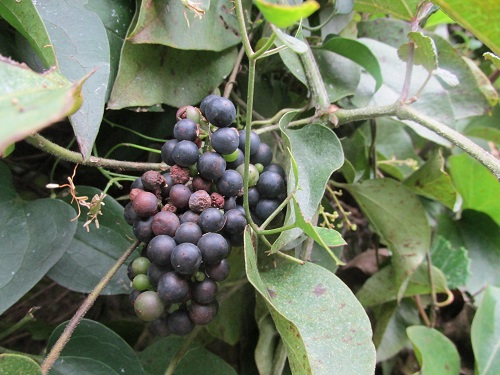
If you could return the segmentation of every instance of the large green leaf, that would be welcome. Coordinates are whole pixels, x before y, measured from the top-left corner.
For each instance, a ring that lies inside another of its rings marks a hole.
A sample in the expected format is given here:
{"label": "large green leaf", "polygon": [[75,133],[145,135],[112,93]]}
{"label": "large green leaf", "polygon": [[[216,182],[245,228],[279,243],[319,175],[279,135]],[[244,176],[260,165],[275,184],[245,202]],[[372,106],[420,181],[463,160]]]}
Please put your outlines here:
{"label": "large green leaf", "polygon": [[259,293],[264,298],[287,350],[289,363],[293,373],[300,374],[372,374],[375,366],[375,352],[371,338],[371,327],[366,313],[348,287],[332,273],[322,267],[309,263],[302,265],[295,263],[286,263],[265,273],[259,273],[254,243],[255,239],[248,228],[245,232],[245,254],[247,274],[249,280]]}
{"label": "large green leaf", "polygon": [[474,294],[480,291],[488,284],[500,286],[500,275],[498,271],[498,264],[500,264],[500,227],[487,215],[483,213],[471,210],[466,210],[462,212],[460,220],[454,221],[445,216],[440,217],[437,234],[441,235],[451,242],[454,248],[463,247],[468,250],[468,254],[471,262],[470,267],[470,274],[466,283],[467,290]]}
{"label": "large green leaf", "polygon": [[343,56],[355,62],[364,68],[376,81],[375,92],[379,89],[383,81],[382,75],[379,63],[374,54],[363,44],[353,39],[337,37],[331,38],[323,44],[322,49],[325,49]]}
{"label": "large green leaf", "polygon": [[14,354],[0,354],[0,375],[22,374],[23,375],[40,375],[42,374],[40,366],[32,359],[22,355]]}
{"label": "large green leaf", "polygon": [[497,55],[500,55],[500,43],[497,36],[500,32],[500,24],[498,21],[498,16],[500,13],[500,2],[493,0],[434,0],[433,3],[440,7],[442,11],[455,21],[471,32]]}
{"label": "large green leaf", "polygon": [[355,0],[355,10],[363,12],[367,12],[377,14],[382,13],[389,14],[395,17],[410,21],[416,12],[417,6],[420,1],[418,0]]}
{"label": "large green leaf", "polygon": [[[175,375],[209,374],[226,375],[236,375],[236,371],[221,358],[203,348],[193,345],[182,358],[178,364],[175,371]],[[149,346],[140,353],[139,357],[148,375],[163,375],[173,357],[181,347],[183,343],[183,339],[178,337],[168,337],[160,340]]]}
{"label": "large green leaf", "polygon": [[[119,374],[143,375],[144,371],[135,352],[122,338],[105,326],[97,322],[87,319],[83,319],[74,331],[70,339],[61,352],[61,360],[65,357],[73,357],[88,358],[108,366],[115,372]],[[49,351],[62,333],[68,322],[64,322],[54,330],[49,339],[47,351]]]}
{"label": "large green leaf", "polygon": [[471,339],[478,373],[482,375],[492,375],[500,373],[500,327],[498,323],[500,320],[500,288],[489,286],[485,290],[484,295],[472,322],[471,333]]}
{"label": "large green leaf", "polygon": [[368,180],[360,184],[342,184],[341,187],[345,188],[356,200],[383,243],[387,245],[393,254],[393,264],[395,268],[395,285],[398,291],[398,296],[404,295],[405,288],[410,277],[424,259],[426,253],[430,248],[430,241],[431,233],[424,209],[416,195],[403,185],[394,180],[386,178],[384,179]]}
{"label": "large green leaf", "polygon": [[0,0],[0,15],[27,39],[29,43],[37,53],[42,60],[46,68],[52,67],[57,65],[56,58],[45,26],[32,1],[20,1]]}
{"label": "large green leaf", "polygon": [[424,375],[433,375],[437,374],[446,375],[454,375],[460,373],[460,356],[453,342],[436,329],[423,326],[411,326],[406,329],[407,334],[412,344],[418,361],[421,367],[419,374]]}
{"label": "large green leaf", "polygon": [[129,40],[133,43],[162,44],[173,48],[187,50],[199,50],[222,51],[239,43],[240,39],[236,18],[231,11],[234,5],[228,0],[209,0],[185,2],[181,1],[157,0],[146,0],[141,2],[137,23],[129,36]]}
{"label": "large green leaf", "polygon": [[493,108],[493,112],[483,116],[479,116],[474,118],[470,120],[465,128],[464,127],[463,133],[468,136],[480,138],[500,144],[500,106],[498,105]]}
{"label": "large green leaf", "polygon": [[[78,220],[78,228],[68,250],[47,275],[61,285],[69,289],[83,293],[87,293],[94,289],[96,285],[131,243],[131,239],[134,238],[131,228],[125,221],[123,214],[123,206],[109,196],[105,196],[101,210],[102,214],[98,216],[99,228],[93,223],[89,225],[89,232],[82,225],[89,219],[86,208],[82,209],[83,213]],[[125,264],[118,271],[104,290],[102,294],[114,294],[129,293],[131,289]],[[101,191],[96,188],[77,186],[77,194],[89,197],[88,202],[96,195],[100,195]],[[66,195],[65,200],[71,201],[71,197]]]}
{"label": "large green leaf", "polygon": [[[398,286],[393,282],[397,273],[397,269],[392,265],[383,268],[371,276],[363,285],[356,295],[363,306],[367,307],[379,305],[389,302],[396,301],[403,297],[410,297],[418,295],[430,294],[432,291],[432,287],[428,270],[427,265],[423,264],[410,276],[405,290],[402,295],[399,295]],[[443,274],[437,267],[432,267],[432,277],[434,281],[434,287],[436,292],[447,292],[446,278]]]}
{"label": "large green leaf", "polygon": [[92,73],[83,86],[82,91],[84,98],[81,108],[74,114],[69,117],[84,159],[89,157],[102,120],[110,70],[110,51],[106,31],[100,18],[93,12],[86,9],[82,1],[74,0],[38,0],[35,5],[47,29],[52,45],[56,51],[58,66],[62,74],[73,81]]}
{"label": "large green leaf", "polygon": [[96,13],[100,18],[106,30],[109,43],[110,53],[110,74],[105,101],[109,99],[112,87],[117,74],[121,51],[127,31],[133,16],[133,6],[121,0],[87,0],[86,8]]}
{"label": "large green leaf", "polygon": [[99,361],[90,358],[73,356],[63,356],[57,360],[49,371],[49,375],[119,375],[120,372],[115,371],[109,366]]}
{"label": "large green leaf", "polygon": [[496,223],[500,225],[500,182],[483,166],[473,158],[464,153],[459,155],[452,156],[448,158],[450,173],[457,190],[460,194],[463,200],[462,209],[471,209],[483,212],[489,215]]}
{"label": "large green leaf", "polygon": [[453,209],[455,203],[457,198],[457,193],[453,185],[450,177],[444,170],[444,159],[440,151],[433,154],[426,163],[422,165],[419,169],[406,178],[403,183],[416,193],[425,197],[436,200],[442,203],[448,208]]}
{"label": "large green leaf", "polygon": [[40,74],[33,71],[26,66],[0,56],[0,116],[2,123],[0,130],[0,155],[8,145],[22,139],[28,135],[64,118],[73,113],[79,108],[82,102],[81,93],[81,86],[83,81],[72,83],[66,79],[59,73],[53,70]]}
{"label": "large green leaf", "polygon": [[10,172],[4,163],[0,163],[0,178],[2,186],[0,196],[0,234],[3,259],[0,266],[0,315],[34,286],[61,257],[68,248],[76,229],[76,223],[70,221],[76,213],[68,204],[56,199],[42,199],[31,201],[23,201],[14,191]]}
{"label": "large green leaf", "polygon": [[198,103],[215,87],[219,85],[230,72],[237,55],[236,49],[230,48],[220,52],[179,50],[160,45],[136,44],[126,41],[123,47],[118,73],[108,105],[109,109],[117,109],[136,106],[149,106],[160,103],[165,103],[174,107]]}

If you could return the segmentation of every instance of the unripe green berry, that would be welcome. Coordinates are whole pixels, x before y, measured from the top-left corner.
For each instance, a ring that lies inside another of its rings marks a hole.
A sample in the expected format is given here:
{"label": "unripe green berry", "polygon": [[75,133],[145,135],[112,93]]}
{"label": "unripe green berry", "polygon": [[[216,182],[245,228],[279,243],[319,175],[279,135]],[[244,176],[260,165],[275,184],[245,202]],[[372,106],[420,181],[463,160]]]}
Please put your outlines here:
{"label": "unripe green berry", "polygon": [[152,291],[145,291],[138,296],[134,303],[134,309],[137,315],[141,320],[148,321],[153,321],[159,318],[163,314],[165,307],[161,300],[156,292]]}
{"label": "unripe green berry", "polygon": [[149,259],[145,257],[138,257],[133,261],[131,266],[132,270],[135,275],[143,274],[147,274],[147,271],[151,263]]}
{"label": "unripe green berry", "polygon": [[132,283],[134,288],[139,291],[146,291],[144,290],[152,289],[152,286],[149,280],[147,275],[141,274],[139,274],[134,278]]}
{"label": "unripe green berry", "polygon": [[232,153],[230,154],[222,155],[226,162],[232,162],[236,160],[238,158],[240,150],[238,149],[237,149]]}
{"label": "unripe green berry", "polygon": [[[259,179],[259,173],[256,167],[252,164],[250,164],[249,167],[248,182],[249,180],[249,187],[251,187],[256,185]],[[244,176],[244,169],[245,167],[243,163],[236,168],[236,170],[243,178]]]}

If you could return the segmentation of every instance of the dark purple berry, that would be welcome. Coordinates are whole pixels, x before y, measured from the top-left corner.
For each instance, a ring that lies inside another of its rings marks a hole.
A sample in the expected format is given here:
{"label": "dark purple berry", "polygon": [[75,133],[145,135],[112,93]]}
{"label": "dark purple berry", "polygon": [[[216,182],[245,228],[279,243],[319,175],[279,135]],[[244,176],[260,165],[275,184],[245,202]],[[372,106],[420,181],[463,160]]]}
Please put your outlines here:
{"label": "dark purple berry", "polygon": [[189,243],[196,244],[202,235],[202,231],[200,227],[196,223],[192,222],[185,222],[180,225],[175,234],[174,239],[177,244],[185,243]]}
{"label": "dark purple berry", "polygon": [[217,314],[218,310],[218,303],[216,300],[209,304],[201,304],[194,302],[190,305],[189,310],[189,315],[190,319],[194,324],[199,325],[204,325],[210,323],[214,319]]}
{"label": "dark purple berry", "polygon": [[258,189],[261,196],[265,198],[276,198],[285,191],[285,184],[284,180],[281,175],[275,172],[270,171],[266,171],[261,174],[258,181],[257,185],[257,189]]}
{"label": "dark purple berry", "polygon": [[195,282],[191,287],[192,293],[192,299],[200,304],[207,304],[213,302],[216,298],[218,288],[216,282],[209,278],[205,278],[204,280],[199,282]]}
{"label": "dark purple berry", "polygon": [[159,278],[157,289],[158,295],[162,301],[166,304],[170,304],[179,303],[183,302],[189,294],[189,284],[187,280],[180,275],[175,272],[168,272]]}
{"label": "dark purple berry", "polygon": [[181,224],[187,222],[192,222],[197,224],[199,219],[199,214],[192,212],[194,211],[189,210],[185,212],[180,216],[180,222]]}
{"label": "dark purple berry", "polygon": [[171,257],[171,263],[175,271],[183,275],[191,275],[195,273],[198,269],[202,261],[202,255],[200,249],[195,245],[191,243],[181,243],[173,249]]}
{"label": "dark purple berry", "polygon": [[179,142],[175,139],[167,141],[162,147],[161,150],[161,158],[163,162],[170,166],[174,165],[176,163],[175,162],[172,156],[174,147]]}
{"label": "dark purple berry", "polygon": [[176,123],[173,130],[174,137],[179,141],[185,140],[194,142],[198,136],[198,127],[197,123],[189,119],[182,119]]}
{"label": "dark purple berry", "polygon": [[273,163],[266,166],[265,167],[263,171],[265,171],[263,172],[270,171],[275,172],[281,175],[284,180],[286,178],[286,174],[284,169],[283,168],[283,167],[278,164],[274,163]]}
{"label": "dark purple berry", "polygon": [[167,235],[157,235],[150,241],[147,247],[147,256],[152,262],[158,266],[170,266],[171,262],[171,254],[173,250],[177,245],[177,244],[171,236]]}
{"label": "dark purple berry", "polygon": [[234,170],[226,170],[222,175],[216,182],[217,191],[225,197],[236,196],[240,195],[242,191],[243,187],[243,178],[239,173]]}
{"label": "dark purple berry", "polygon": [[225,218],[223,213],[219,209],[215,208],[208,208],[201,213],[198,222],[198,224],[204,233],[212,232],[216,232],[220,231],[223,227],[225,222]]}
{"label": "dark purple berry", "polygon": [[152,228],[153,232],[156,236],[161,235],[167,235],[173,237],[176,231],[180,224],[178,216],[171,212],[167,211],[160,211],[153,217]]}
{"label": "dark purple berry", "polygon": [[124,209],[124,216],[125,220],[129,225],[133,225],[134,220],[138,218],[138,216],[136,212],[134,211],[132,202],[128,202]]}
{"label": "dark purple berry", "polygon": [[215,131],[211,136],[211,144],[214,150],[219,153],[224,155],[232,153],[238,149],[239,143],[239,135],[237,131],[233,128],[220,128]]}
{"label": "dark purple berry", "polygon": [[223,174],[226,169],[226,162],[223,157],[219,154],[214,152],[206,152],[199,157],[197,166],[200,175],[204,178],[208,180],[215,180],[219,178]]}
{"label": "dark purple berry", "polygon": [[172,153],[172,157],[176,164],[183,167],[188,167],[197,162],[199,154],[199,150],[196,144],[191,141],[184,140],[178,142],[174,147]]}
{"label": "dark purple berry", "polygon": [[261,199],[255,208],[255,214],[259,219],[264,220],[265,220],[279,207],[280,203],[278,200],[274,199]]}
{"label": "dark purple berry", "polygon": [[253,154],[251,154],[250,161],[254,165],[258,163],[262,164],[264,167],[269,165],[272,161],[273,157],[273,153],[271,149],[266,143],[262,142],[259,145],[258,150]]}
{"label": "dark purple berry", "polygon": [[138,216],[143,217],[147,217],[152,216],[156,214],[158,210],[158,200],[155,194],[146,191],[138,190],[132,201],[132,205],[134,210]]}
{"label": "dark purple berry", "polygon": [[226,239],[221,235],[217,233],[205,233],[200,239],[197,244],[197,245],[201,252],[203,261],[207,264],[214,264],[218,263],[224,259],[229,255],[230,251],[230,247]]}
{"label": "dark purple berry", "polygon": [[189,334],[194,328],[194,323],[190,320],[189,315],[187,310],[183,309],[179,309],[168,315],[167,320],[167,324],[169,329],[172,334],[183,336]]}
{"label": "dark purple berry", "polygon": [[224,259],[218,263],[212,264],[206,264],[205,267],[205,274],[211,279],[217,282],[223,281],[224,280],[229,276],[230,270],[229,262],[225,259]]}
{"label": "dark purple berry", "polygon": [[207,120],[212,124],[217,127],[222,128],[230,126],[236,117],[236,110],[234,105],[229,99],[222,97],[218,97],[220,98],[215,98],[206,104],[204,114]]}
{"label": "dark purple berry", "polygon": [[212,94],[205,97],[200,104],[200,111],[201,111],[203,115],[205,115],[207,106],[213,99],[220,98],[220,96]]}
{"label": "dark purple berry", "polygon": [[139,218],[134,221],[133,226],[133,232],[135,237],[139,240],[143,242],[147,243],[153,238],[154,234],[152,230],[152,225],[153,217],[151,216],[147,218]]}
{"label": "dark purple berry", "polygon": [[183,209],[187,208],[189,203],[189,199],[192,193],[190,189],[186,185],[177,184],[172,187],[169,195],[170,199],[170,203],[177,207],[179,209]]}
{"label": "dark purple berry", "polygon": [[224,215],[226,221],[224,227],[224,232],[230,234],[241,234],[244,230],[247,224],[246,216],[236,209],[227,211]]}
{"label": "dark purple berry", "polygon": [[[258,150],[261,142],[260,139],[259,135],[253,131],[251,131],[250,136],[250,155],[251,155],[255,154]],[[246,130],[244,129],[239,131],[239,149],[245,152]]]}

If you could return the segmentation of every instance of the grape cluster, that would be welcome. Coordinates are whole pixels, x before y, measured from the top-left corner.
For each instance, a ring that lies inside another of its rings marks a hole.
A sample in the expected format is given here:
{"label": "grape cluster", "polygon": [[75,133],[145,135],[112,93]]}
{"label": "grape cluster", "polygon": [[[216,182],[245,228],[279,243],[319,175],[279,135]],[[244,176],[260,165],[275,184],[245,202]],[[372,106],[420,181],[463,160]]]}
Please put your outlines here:
{"label": "grape cluster", "polygon": [[[131,184],[130,201],[126,206],[124,213],[126,221],[133,227],[133,232],[137,239],[147,244],[143,253],[130,264],[128,274],[134,289],[129,297],[138,317],[145,321],[150,321],[152,331],[160,335],[176,334],[185,335],[192,331],[195,325],[208,324],[216,315],[218,310],[217,293],[217,282],[223,281],[228,275],[230,270],[227,258],[233,246],[242,246],[244,229],[247,223],[243,207],[243,176],[244,170],[245,130],[239,131],[232,126],[236,116],[236,110],[231,100],[215,95],[209,95],[201,103],[200,108],[188,106],[179,109],[173,131],[174,139],[167,141],[161,148],[162,160],[171,167],[167,174],[149,170]],[[282,167],[272,162],[273,154],[269,146],[260,141],[259,135],[252,131],[250,140],[249,203],[254,222],[264,222],[285,198],[285,173]]]}

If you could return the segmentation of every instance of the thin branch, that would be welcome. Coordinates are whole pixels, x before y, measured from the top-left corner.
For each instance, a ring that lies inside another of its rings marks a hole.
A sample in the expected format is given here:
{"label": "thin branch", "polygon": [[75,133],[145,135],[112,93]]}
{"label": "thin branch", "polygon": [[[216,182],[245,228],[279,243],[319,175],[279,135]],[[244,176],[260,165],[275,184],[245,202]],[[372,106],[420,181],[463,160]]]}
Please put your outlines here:
{"label": "thin branch", "polygon": [[163,163],[149,163],[139,162],[123,161],[92,156],[85,160],[80,153],[69,150],[56,144],[44,137],[38,134],[33,134],[24,139],[25,141],[35,147],[43,151],[55,156],[60,159],[82,165],[97,167],[102,167],[121,171],[128,170],[144,171],[147,170],[159,170],[164,171],[169,169],[169,166]]}
{"label": "thin branch", "polygon": [[47,375],[49,371],[59,357],[61,352],[70,339],[72,334],[88,311],[92,307],[96,300],[112,278],[127,259],[139,245],[141,241],[135,241],[124,253],[109,270],[88,296],[71,319],[45,359],[41,367],[42,374]]}

